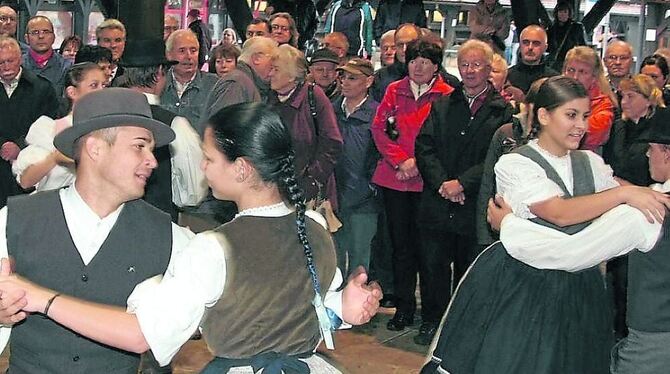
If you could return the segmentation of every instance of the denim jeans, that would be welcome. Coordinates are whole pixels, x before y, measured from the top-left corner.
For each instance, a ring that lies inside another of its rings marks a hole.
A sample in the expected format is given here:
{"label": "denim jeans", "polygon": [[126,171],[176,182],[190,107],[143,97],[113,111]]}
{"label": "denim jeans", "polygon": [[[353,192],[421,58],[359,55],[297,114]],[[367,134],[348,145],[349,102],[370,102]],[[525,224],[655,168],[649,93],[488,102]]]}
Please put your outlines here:
{"label": "denim jeans", "polygon": [[338,266],[342,272],[345,279],[353,269],[360,265],[364,266],[367,271],[369,267],[371,244],[372,240],[377,230],[377,225],[378,213],[374,212],[339,211],[338,216],[342,223],[342,227],[335,233],[335,238],[337,245],[337,258]]}

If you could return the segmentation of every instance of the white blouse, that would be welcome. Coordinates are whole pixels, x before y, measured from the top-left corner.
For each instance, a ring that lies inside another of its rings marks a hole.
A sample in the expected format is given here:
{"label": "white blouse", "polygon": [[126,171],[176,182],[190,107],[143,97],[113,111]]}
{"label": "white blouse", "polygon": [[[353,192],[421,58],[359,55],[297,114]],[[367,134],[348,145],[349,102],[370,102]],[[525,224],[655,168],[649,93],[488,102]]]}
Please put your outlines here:
{"label": "white blouse", "polygon": [[[497,192],[504,197],[507,203],[511,205],[515,215],[527,219],[537,217],[529,211],[532,204],[548,200],[554,197],[560,197],[564,195],[563,190],[554,182],[548,178],[545,171],[537,163],[522,155],[515,153],[509,153],[501,157],[494,167],[496,176]],[[539,147],[536,139],[527,143],[535,150],[556,170],[569,192],[573,193],[573,186],[572,167],[569,155],[558,157],[553,155]],[[598,192],[619,186],[618,182],[613,178],[613,172],[610,166],[604,163],[601,157],[590,151],[583,151],[588,155],[594,177],[595,191]]]}
{"label": "white blouse", "polygon": [[[628,205],[620,205],[605,213],[580,232],[571,235],[531,222],[529,218],[535,217],[529,210],[530,205],[557,196],[563,196],[562,190],[546,177],[546,173],[535,163],[524,156],[516,154],[509,154],[501,157],[495,168],[498,185],[498,191],[512,207],[514,214],[509,214],[502,220],[500,238],[508,254],[520,261],[539,269],[561,270],[574,272],[590,268],[604,261],[627,253],[635,249],[646,252],[652,249],[660,234],[662,223],[648,223],[642,212]],[[600,157],[587,150],[593,171],[596,192],[619,186],[612,176],[612,170]],[[571,164],[568,157],[555,157],[538,147],[536,140],[528,143],[535,149],[554,167],[569,191],[573,188]],[[669,185],[657,190],[670,191]]]}
{"label": "white blouse", "polygon": [[[32,124],[25,139],[28,146],[21,150],[16,160],[12,165],[12,171],[16,176],[17,182],[20,182],[21,175],[27,168],[48,158],[55,149],[53,142],[56,130],[56,121],[46,116],[41,116]],[[41,191],[55,189],[71,185],[75,178],[74,164],[69,167],[61,165],[57,165],[39,181],[36,186],[36,191]],[[61,119],[67,122],[68,126],[72,126],[72,116],[69,115]]]}

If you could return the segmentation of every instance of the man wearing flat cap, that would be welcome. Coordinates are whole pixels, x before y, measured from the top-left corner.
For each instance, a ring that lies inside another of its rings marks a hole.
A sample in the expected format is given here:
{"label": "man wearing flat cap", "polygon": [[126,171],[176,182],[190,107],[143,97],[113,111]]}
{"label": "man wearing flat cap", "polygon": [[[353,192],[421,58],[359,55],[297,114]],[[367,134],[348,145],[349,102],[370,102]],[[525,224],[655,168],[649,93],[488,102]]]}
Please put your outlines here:
{"label": "man wearing flat cap", "polygon": [[[138,92],[122,88],[110,88],[89,94],[78,103],[73,112],[73,125],[56,136],[53,144],[64,155],[75,160],[77,177],[73,185],[65,188],[12,198],[0,214],[0,257],[12,256],[16,271],[33,281],[86,300],[125,307],[127,299],[137,284],[147,279],[164,273],[173,252],[184,247],[192,235],[189,231],[171,223],[170,216],[140,199],[157,163],[152,151],[173,141],[176,135],[169,127],[154,119],[146,97]],[[9,338],[11,349],[9,371],[13,373],[120,373],[136,374],[140,360],[139,355],[110,348],[86,339],[39,314],[33,314],[10,329],[2,327],[0,335],[3,346]],[[0,308],[6,314],[19,298],[4,292]],[[5,275],[9,269],[1,269]]]}
{"label": "man wearing flat cap", "polygon": [[[579,233],[572,235],[556,234],[556,231],[510,214],[511,208],[498,200],[498,204],[488,204],[492,227],[500,227],[502,241],[510,255],[536,268],[576,272],[589,268],[614,257],[628,254],[628,278],[627,323],[630,334],[615,345],[611,353],[610,374],[649,374],[666,373],[670,364],[670,263],[670,220],[666,212],[664,223],[650,224],[642,212],[630,206],[622,205],[608,211]],[[640,142],[648,143],[649,172],[657,183],[650,186],[654,190],[668,194],[670,190],[670,109],[658,109],[651,118],[648,132],[640,138]],[[565,251],[565,247],[576,250]]]}
{"label": "man wearing flat cap", "polygon": [[[370,128],[379,104],[367,92],[372,84],[374,71],[370,61],[359,58],[353,58],[341,67],[337,68],[341,85],[341,96],[332,103],[343,140],[343,150],[338,159],[335,170],[339,205],[338,217],[344,225],[336,232],[338,266],[346,276],[359,265],[369,268],[371,242],[376,232],[379,209],[378,195],[371,181],[378,155],[371,136]],[[349,259],[347,268],[347,254]]]}
{"label": "man wearing flat cap", "polygon": [[340,92],[337,80],[337,74],[336,69],[339,64],[339,58],[336,53],[326,48],[322,48],[314,52],[310,60],[309,69],[308,81],[313,82],[320,86],[329,99],[333,100],[339,96]]}

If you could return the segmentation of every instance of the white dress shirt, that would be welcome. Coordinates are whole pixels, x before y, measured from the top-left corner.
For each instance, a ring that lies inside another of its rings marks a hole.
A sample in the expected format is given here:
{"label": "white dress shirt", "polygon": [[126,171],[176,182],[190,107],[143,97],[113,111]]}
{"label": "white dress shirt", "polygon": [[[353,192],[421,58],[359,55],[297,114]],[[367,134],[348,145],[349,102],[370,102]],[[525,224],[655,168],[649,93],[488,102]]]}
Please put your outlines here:
{"label": "white dress shirt", "polygon": [[15,78],[8,82],[3,81],[5,80],[0,81],[2,84],[9,99],[18,86],[19,80],[22,74],[22,67],[20,67],[19,71]]}
{"label": "white dress shirt", "polygon": [[[77,192],[74,185],[58,191],[63,208],[63,211],[70,235],[84,264],[88,265],[98,252],[112,229],[119,215],[125,204],[123,204],[116,210],[105,217],[101,218],[90,208]],[[169,264],[186,248],[189,241],[195,235],[185,228],[172,224],[172,255]],[[7,258],[8,254],[6,237],[7,207],[5,206],[0,211],[0,258]],[[11,328],[3,326],[0,330],[0,351],[5,347],[9,339]]]}
{"label": "white dress shirt", "polygon": [[[537,164],[518,154],[504,155],[496,166],[497,179],[502,182],[498,190],[512,207],[514,214],[508,215],[502,220],[500,238],[508,253],[516,259],[536,268],[571,271],[580,271],[594,266],[605,260],[625,254],[636,248],[644,252],[652,249],[659,236],[662,224],[658,223],[650,224],[639,210],[627,205],[621,205],[605,213],[580,232],[570,235],[532,222],[527,219],[535,216],[530,212],[529,205],[564,194],[556,184],[548,179],[545,173]],[[611,169],[595,154],[588,152],[594,176],[597,192],[619,185],[612,178]],[[531,143],[558,172],[567,188],[572,191],[572,174],[569,158],[558,158],[548,155],[538,147],[536,141]]]}
{"label": "white dress shirt", "polygon": [[[196,235],[189,244],[187,250],[176,253],[161,281],[147,281],[137,286],[128,299],[128,312],[136,315],[145,338],[158,362],[162,365],[166,365],[199,326],[207,307],[213,306],[223,294],[226,277],[226,261],[221,243],[212,232],[205,232]],[[341,271],[337,269],[323,303],[341,317],[342,313],[341,291],[336,291],[343,281]],[[248,215],[267,217],[281,217],[293,212],[283,204],[240,212],[237,216]],[[325,219],[312,210],[306,213],[325,227]]]}

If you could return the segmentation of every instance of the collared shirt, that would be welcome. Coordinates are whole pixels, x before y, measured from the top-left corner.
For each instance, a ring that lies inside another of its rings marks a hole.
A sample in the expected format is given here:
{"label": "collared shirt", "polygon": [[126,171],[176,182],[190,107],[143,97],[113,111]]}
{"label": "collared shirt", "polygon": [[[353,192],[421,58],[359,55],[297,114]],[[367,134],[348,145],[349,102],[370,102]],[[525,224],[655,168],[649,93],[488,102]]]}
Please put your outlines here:
{"label": "collared shirt", "polygon": [[1,81],[7,95],[9,99],[18,86],[23,70],[23,69],[24,68],[20,67],[19,71],[15,78],[9,82],[5,82],[4,80]]}
{"label": "collared shirt", "polygon": [[[128,312],[136,315],[142,332],[156,359],[162,365],[166,365],[199,326],[207,307],[213,306],[223,294],[226,280],[226,259],[222,245],[215,232],[208,231],[195,236],[188,246],[187,250],[175,253],[161,282],[151,279],[138,285],[128,299]],[[341,291],[336,291],[343,281],[339,268],[329,286],[324,302],[326,307],[332,309],[338,316],[342,317],[342,308]],[[279,217],[290,214],[294,211],[283,203],[239,212],[237,216]],[[313,211],[306,211],[307,215],[325,227],[325,219]]]}
{"label": "collared shirt", "polygon": [[287,101],[296,90],[297,88],[297,86],[295,87],[287,93],[285,94],[281,94],[277,93],[277,97],[280,102],[283,103]]}
{"label": "collared shirt", "polygon": [[[115,211],[102,218],[97,215],[84,200],[73,185],[59,191],[59,195],[63,209],[63,212],[70,236],[84,264],[88,265],[98,252],[114,226],[124,205],[119,206]],[[194,235],[188,229],[172,224],[172,255],[170,263],[186,248],[189,241]],[[6,236],[7,214],[7,206],[0,209],[0,258],[8,257]],[[3,327],[0,330],[0,350],[5,347],[9,339],[11,328]]]}
{"label": "collared shirt", "polygon": [[435,81],[435,77],[428,83],[419,85],[412,80],[410,78],[410,81],[409,79],[411,92],[412,92],[415,99],[416,100],[423,95],[428,92],[429,92],[433,85]]}
{"label": "collared shirt", "polygon": [[175,87],[178,97],[181,98],[183,94],[189,86],[194,80],[197,74],[197,72],[192,76],[190,80],[185,83],[183,83],[179,82],[179,81],[174,74],[174,70],[173,69],[172,74],[175,83]]}
{"label": "collared shirt", "polygon": [[369,96],[370,95],[366,95],[353,109],[352,111],[348,111],[346,103],[348,101],[346,97],[344,97],[342,103],[341,108],[344,113],[346,118],[348,118],[362,106],[367,100]]}

